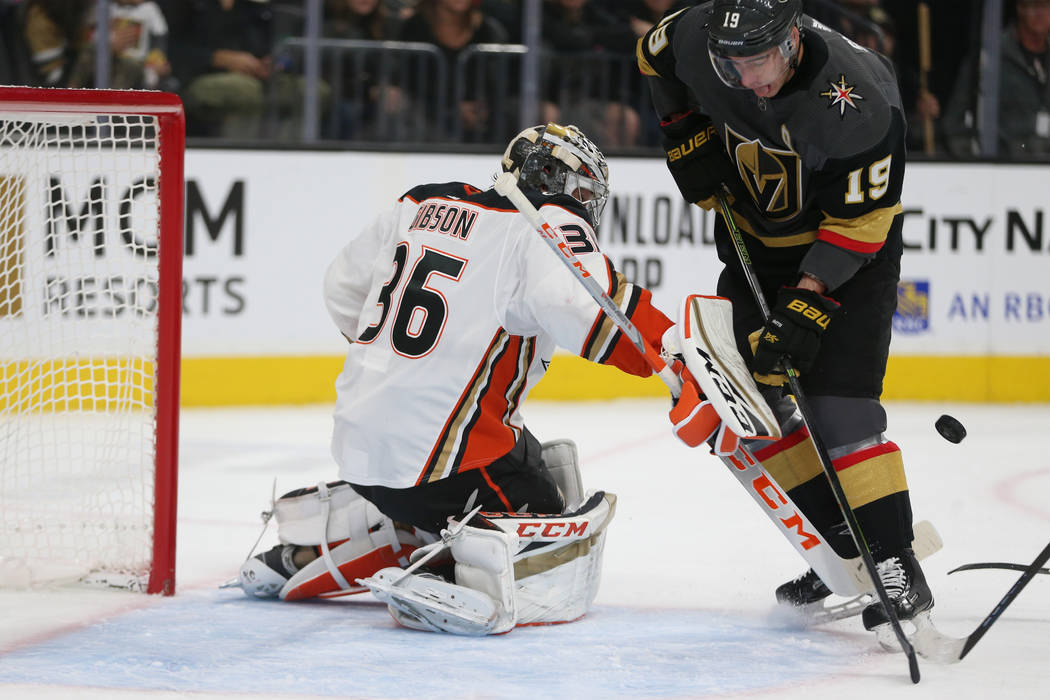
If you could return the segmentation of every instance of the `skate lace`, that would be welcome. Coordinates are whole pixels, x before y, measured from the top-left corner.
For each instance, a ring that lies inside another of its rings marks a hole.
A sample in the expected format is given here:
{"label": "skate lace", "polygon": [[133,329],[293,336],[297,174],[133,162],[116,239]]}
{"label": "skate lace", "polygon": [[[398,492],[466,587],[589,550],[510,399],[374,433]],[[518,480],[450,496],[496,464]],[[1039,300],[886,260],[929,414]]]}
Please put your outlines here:
{"label": "skate lace", "polygon": [[793,584],[797,584],[808,583],[810,578],[812,578],[815,574],[814,569],[808,569],[794,578],[792,582]]}
{"label": "skate lace", "polygon": [[905,592],[907,585],[907,576],[899,557],[892,557],[877,564],[877,569],[882,583],[886,590],[888,597],[892,599],[900,597]]}

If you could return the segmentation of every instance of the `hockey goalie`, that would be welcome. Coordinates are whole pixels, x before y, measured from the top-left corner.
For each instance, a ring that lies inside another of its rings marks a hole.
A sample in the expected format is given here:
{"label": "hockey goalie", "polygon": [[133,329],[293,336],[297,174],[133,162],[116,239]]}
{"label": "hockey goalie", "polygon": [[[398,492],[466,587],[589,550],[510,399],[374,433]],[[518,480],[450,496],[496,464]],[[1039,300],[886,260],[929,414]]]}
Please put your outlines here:
{"label": "hockey goalie", "polygon": [[[514,206],[495,190],[456,182],[416,186],[346,245],[327,270],[324,291],[328,312],[350,344],[338,388],[331,448],[341,480],[288,493],[273,504],[280,544],[245,561],[235,582],[247,595],[288,601],[372,591],[402,626],[471,635],[504,633],[519,625],[567,622],[585,615],[598,590],[605,538],[617,504],[614,494],[584,490],[575,445],[568,439],[541,444],[525,426],[520,409],[532,387],[543,377],[556,345],[636,376],[650,376],[651,368]],[[608,195],[608,169],[603,155],[578,128],[553,123],[524,130],[508,144],[501,164],[593,278],[654,347],[672,322],[651,304],[649,291],[627,281],[598,249],[595,231]]]}

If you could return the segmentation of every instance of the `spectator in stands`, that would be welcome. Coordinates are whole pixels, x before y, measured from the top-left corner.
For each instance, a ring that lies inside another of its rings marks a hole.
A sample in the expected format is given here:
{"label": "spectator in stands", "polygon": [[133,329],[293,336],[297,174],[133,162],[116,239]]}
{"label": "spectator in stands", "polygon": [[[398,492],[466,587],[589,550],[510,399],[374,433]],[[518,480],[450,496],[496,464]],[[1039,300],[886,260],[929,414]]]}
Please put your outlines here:
{"label": "spectator in stands", "polygon": [[[998,155],[1022,159],[1032,158],[1047,159],[1050,154],[1050,55],[1050,0],[1016,0],[1016,21],[1007,26],[1002,35],[1000,61],[998,119]],[[977,140],[975,110],[976,87],[978,83],[977,56],[972,56],[962,66],[942,123],[945,136],[950,152],[957,157],[969,157],[980,153]]]}
{"label": "spectator in stands", "polygon": [[626,19],[637,37],[641,37],[669,11],[678,4],[677,0],[620,0],[613,6],[617,8],[617,13]]}
{"label": "spectator in stands", "polygon": [[0,0],[0,84],[11,85],[25,85],[33,82],[34,73],[24,32],[26,7],[24,3],[11,0]]}
{"label": "spectator in stands", "polygon": [[[303,79],[275,69],[271,55],[273,43],[272,28],[273,17],[267,0],[166,0],[164,8],[169,23],[172,66],[178,79],[187,114],[187,130],[190,135],[241,138],[263,136],[263,120],[269,104],[278,122],[276,136],[293,138],[301,128]],[[322,101],[326,98],[327,86],[321,85],[319,91]]]}
{"label": "spectator in stands", "polygon": [[416,6],[419,0],[383,0],[383,4],[391,14],[401,21],[406,20],[414,15]]}
{"label": "spectator in stands", "polygon": [[[114,0],[109,5],[110,25],[108,35],[111,51],[111,70],[107,86],[116,89],[173,89],[177,86],[169,79],[171,68],[167,58],[167,23],[160,7],[152,0]],[[94,11],[87,13],[88,34],[86,45],[80,50],[69,83],[73,87],[95,87],[96,42],[98,36]]]}
{"label": "spectator in stands", "polygon": [[506,29],[509,43],[522,43],[522,9],[520,0],[480,0],[482,12],[495,19]]}
{"label": "spectator in stands", "polygon": [[[685,0],[618,0],[617,15],[630,26],[637,38],[641,37],[667,14],[685,7],[690,3]],[[649,90],[638,80],[631,80],[632,97],[627,101],[637,106],[639,114],[650,114],[654,111]],[[641,119],[639,143],[646,145],[658,145],[662,137],[657,120]]]}
{"label": "spectator in stands", "polygon": [[[436,81],[428,81],[414,89],[416,106],[429,115],[440,115],[442,105],[448,105],[461,130],[462,139],[470,141],[486,141],[498,135],[495,131],[504,125],[495,125],[491,108],[499,85],[506,84],[506,76],[484,65],[464,72],[466,83],[461,86],[463,99],[457,100],[457,59],[469,45],[487,43],[506,43],[508,38],[506,30],[496,19],[485,14],[475,0],[420,0],[414,15],[405,22],[401,34],[401,40],[434,44],[440,49],[446,61],[450,77],[446,95],[439,95]],[[432,120],[433,136],[445,138],[455,131],[455,123],[437,123]]]}
{"label": "spectator in stands", "polygon": [[874,40],[876,50],[883,51],[881,34],[872,34],[874,26],[868,17],[872,9],[880,7],[880,0],[804,0],[804,10],[806,14],[841,33],[852,40],[857,41],[862,38],[869,42]]}
{"label": "spectator in stands", "polygon": [[[338,90],[338,102],[334,104],[335,116],[331,131],[336,139],[373,138],[373,128],[378,121],[384,122],[404,109],[404,95],[396,83],[392,57],[375,49],[342,53],[342,80]],[[323,36],[327,38],[378,41],[395,39],[399,35],[400,19],[380,0],[327,0],[325,8]]]}
{"label": "spectator in stands", "polygon": [[80,51],[87,46],[87,22],[94,3],[90,0],[28,0],[25,18],[25,38],[37,76],[35,82],[40,85],[52,87],[67,87]]}
{"label": "spectator in stands", "polygon": [[[893,62],[909,127],[906,139],[908,151],[921,151],[926,148],[925,133],[928,128],[932,137],[941,112],[940,103],[935,94],[922,87],[918,65],[903,62],[898,56],[896,26],[890,15],[878,5],[873,5],[864,12],[863,17],[869,24],[858,24],[853,40],[869,49],[883,53]],[[928,145],[936,149],[935,143]]]}
{"label": "spectator in stands", "polygon": [[554,60],[546,62],[543,94],[542,120],[576,124],[607,147],[630,146],[638,143],[640,128],[640,115],[633,103],[638,104],[644,91],[633,63],[638,36],[630,25],[597,2],[586,0],[549,0],[544,7],[542,33],[545,46],[554,52]]}

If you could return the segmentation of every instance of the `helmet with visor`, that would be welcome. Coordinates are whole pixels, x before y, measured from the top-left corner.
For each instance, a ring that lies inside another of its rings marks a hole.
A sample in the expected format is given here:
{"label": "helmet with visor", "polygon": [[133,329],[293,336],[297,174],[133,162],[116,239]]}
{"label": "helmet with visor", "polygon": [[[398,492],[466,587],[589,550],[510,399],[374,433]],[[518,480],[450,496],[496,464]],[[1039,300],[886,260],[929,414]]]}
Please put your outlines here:
{"label": "helmet with visor", "polygon": [[711,8],[711,18],[708,28],[708,48],[712,64],[723,83],[732,88],[751,89],[754,82],[772,82],[798,65],[799,39],[793,30],[801,27],[801,0],[715,0]]}

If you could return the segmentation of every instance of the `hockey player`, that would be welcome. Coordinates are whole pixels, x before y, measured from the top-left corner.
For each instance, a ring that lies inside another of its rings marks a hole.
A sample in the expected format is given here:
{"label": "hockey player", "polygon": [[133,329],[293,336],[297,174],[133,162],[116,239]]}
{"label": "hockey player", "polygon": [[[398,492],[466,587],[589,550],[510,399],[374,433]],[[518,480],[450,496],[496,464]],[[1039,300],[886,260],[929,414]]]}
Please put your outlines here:
{"label": "hockey player", "polygon": [[[732,300],[734,337],[779,418],[784,438],[754,453],[842,557],[857,555],[807,432],[792,401],[781,392],[785,379],[778,362],[785,355],[799,371],[814,420],[876,561],[879,574],[900,619],[909,619],[933,606],[933,598],[912,550],[912,515],[901,451],[885,437],[886,415],[880,401],[890,339],[902,247],[900,199],[905,165],[905,119],[890,61],[801,14],[801,0],[716,0],[669,15],[638,41],[638,63],[648,80],[665,141],[668,168],[685,198],[708,210],[718,207],[716,194],[726,191],[772,317],[764,325],[725,223],[719,217],[715,230],[716,249],[724,267],[717,284],[718,294]],[[812,570],[776,589],[778,602],[805,607],[823,600],[832,592]],[[884,630],[889,618],[878,601],[863,610],[865,628]]]}
{"label": "hockey player", "polygon": [[[418,185],[349,242],[330,265],[323,285],[328,311],[350,345],[338,388],[331,448],[342,481],[293,492],[275,502],[281,544],[245,562],[238,582],[248,594],[287,600],[373,590],[400,623],[415,628],[473,634],[505,632],[516,625],[568,621],[583,616],[597,592],[605,530],[616,508],[614,494],[582,491],[574,444],[566,440],[541,445],[523,423],[521,405],[549,366],[556,345],[638,376],[652,374],[647,363],[505,197],[461,182]],[[627,282],[598,249],[595,230],[608,196],[608,169],[603,155],[576,127],[549,124],[524,130],[507,146],[501,165],[591,273],[652,344],[672,323],[652,305],[649,291]],[[440,579],[416,566],[447,546],[452,558]]]}

